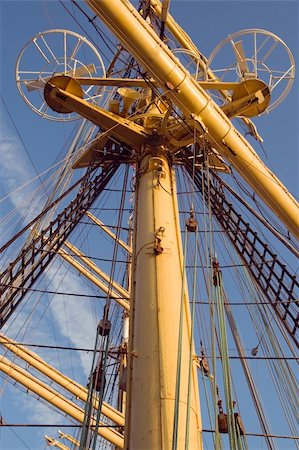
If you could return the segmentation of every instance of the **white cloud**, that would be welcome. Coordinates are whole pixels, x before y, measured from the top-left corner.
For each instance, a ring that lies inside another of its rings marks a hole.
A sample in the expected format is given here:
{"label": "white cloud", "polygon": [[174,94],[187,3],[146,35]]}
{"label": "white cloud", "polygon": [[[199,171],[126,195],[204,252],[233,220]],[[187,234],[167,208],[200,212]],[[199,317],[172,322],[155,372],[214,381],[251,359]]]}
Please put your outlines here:
{"label": "white cloud", "polygon": [[[30,168],[23,156],[20,143],[16,136],[10,133],[10,132],[2,122],[0,125],[0,178],[3,192],[9,193],[15,191],[21,185],[30,179],[32,175]],[[29,188],[18,191],[14,194],[10,196],[10,200],[14,207],[17,208],[20,215],[24,217],[24,206],[28,204],[28,198]]]}
{"label": "white cloud", "polygon": [[[29,167],[22,155],[22,150],[18,139],[2,124],[0,143],[0,158],[1,162],[0,169],[0,174],[2,182],[6,187],[8,192],[16,190],[20,185],[31,177],[31,172]],[[95,337],[93,315],[87,303],[83,306],[79,301],[74,301],[67,304],[65,309],[68,319],[70,330],[68,337],[74,345],[90,347],[93,342]],[[63,290],[74,292],[82,292],[82,283],[78,283],[76,275],[70,272],[60,271],[56,274],[57,270],[55,263],[49,269],[46,274],[47,278],[50,282],[49,289],[54,290],[60,288],[63,283]],[[29,192],[22,190],[12,195],[10,199],[13,205],[18,211],[21,216],[24,217],[24,206],[27,206]],[[50,306],[53,310],[57,323],[59,324],[62,335],[66,336],[65,319],[61,312],[60,298],[55,297]],[[82,356],[81,361],[85,363],[88,358]],[[83,369],[87,372],[87,366]]]}
{"label": "white cloud", "polygon": [[[67,301],[55,295],[50,304],[50,308],[55,322],[58,326],[61,337],[67,338],[73,347],[83,347],[92,348],[94,344],[96,325],[94,315],[88,302],[82,304],[82,299],[78,300],[73,297]],[[20,185],[31,178],[31,170],[23,156],[23,151],[17,137],[11,134],[6,127],[2,124],[0,142],[0,179],[6,192],[15,191]],[[58,262],[54,262],[46,274],[48,289],[53,290],[57,289],[74,292],[82,292],[82,282],[78,282],[77,276],[65,269],[59,270],[55,277]],[[57,414],[34,399],[21,400],[25,415],[30,414],[30,420],[42,423],[50,423],[57,420]],[[44,327],[45,320],[35,329],[31,324],[25,339],[31,343],[36,339],[36,342],[53,342],[52,330],[48,322]],[[28,204],[29,190],[18,190],[9,198],[12,204],[17,210],[20,216],[24,219],[25,215],[24,207]],[[83,378],[87,379],[90,370],[91,354],[75,352],[78,361],[84,374]],[[16,335],[20,327],[24,322],[29,305],[26,305],[24,309],[17,314],[16,320],[9,330],[9,336]],[[69,362],[66,358],[63,363],[66,370],[71,373]],[[45,351],[43,357],[50,354],[51,360],[56,359],[54,354]],[[30,305],[35,302],[30,300]]]}
{"label": "white cloud", "polygon": [[38,201],[38,197],[33,195],[32,184],[24,187],[21,189],[19,188],[32,178],[32,173],[27,161],[24,157],[24,152],[18,138],[13,134],[9,130],[3,123],[0,123],[0,197],[2,198],[11,193],[7,199],[1,203],[1,219],[13,209],[16,210],[17,215],[11,215],[10,220],[5,221],[5,225],[1,222],[1,232],[0,239],[1,245],[5,243],[8,238],[11,237],[11,230],[15,228],[15,223],[21,219],[23,221],[28,217],[32,217],[35,213],[36,204]]}
{"label": "white cloud", "polygon": [[[61,298],[61,296],[55,296],[51,302],[51,308],[54,315],[55,321],[59,326],[61,334],[72,341],[74,345],[79,348],[93,348],[95,340],[95,334],[97,323],[87,298],[84,300],[71,297],[66,300]],[[51,285],[51,289],[57,290],[61,290],[65,292],[79,292],[88,294],[87,290],[82,289],[82,281],[74,274],[63,268],[59,268],[59,274],[52,278],[52,276],[57,272],[57,267],[54,263],[48,271],[49,278],[52,279]],[[79,352],[81,364],[86,377],[89,375],[92,355],[83,352]]]}
{"label": "white cloud", "polygon": [[[53,408],[49,408],[47,404],[43,403],[35,398],[27,395],[17,396],[18,407],[22,409],[29,414],[32,421],[32,423],[42,424],[61,423],[62,421],[62,417],[60,413]],[[18,400],[21,398],[21,401]]]}

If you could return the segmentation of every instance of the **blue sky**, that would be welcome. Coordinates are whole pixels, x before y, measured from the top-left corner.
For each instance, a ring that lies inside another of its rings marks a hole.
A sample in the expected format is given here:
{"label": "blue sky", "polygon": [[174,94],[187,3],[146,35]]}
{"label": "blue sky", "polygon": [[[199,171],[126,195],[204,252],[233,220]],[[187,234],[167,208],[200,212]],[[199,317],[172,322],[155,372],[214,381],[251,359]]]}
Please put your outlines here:
{"label": "blue sky", "polygon": [[[15,63],[21,49],[31,37],[41,31],[53,28],[64,28],[82,32],[68,15],[58,1],[1,1],[1,94],[14,121],[14,125],[1,101],[1,137],[0,196],[2,197],[36,175],[28,154],[38,172],[42,172],[58,158],[63,145],[73,128],[73,124],[61,124],[44,120],[33,113],[20,97],[15,84]],[[230,33],[247,28],[262,28],[273,32],[285,41],[293,53],[294,57],[298,60],[298,1],[278,1],[177,1],[171,0],[171,12],[176,19],[188,32],[202,53],[208,56],[217,44]],[[255,119],[254,121],[264,141],[267,159],[258,143],[251,140],[256,150],[292,193],[298,197],[298,167],[299,163],[298,150],[299,139],[298,122],[299,87],[297,78],[287,99],[270,114]],[[5,402],[11,401],[11,408],[4,404],[3,408],[13,418],[12,410],[16,410],[21,404],[32,421],[37,420],[38,410],[30,409],[34,404],[29,402],[26,409],[26,400],[15,397],[5,397]],[[3,449],[16,450],[27,448],[8,430],[3,430],[1,438]],[[40,437],[34,437],[32,432],[24,432],[25,443],[34,450],[44,449],[44,445]],[[14,196],[11,205],[2,206],[1,217],[9,206],[20,206],[25,199],[23,191],[21,195]],[[25,418],[21,416],[14,419],[21,422]],[[86,26],[86,21],[80,18],[80,22]]]}

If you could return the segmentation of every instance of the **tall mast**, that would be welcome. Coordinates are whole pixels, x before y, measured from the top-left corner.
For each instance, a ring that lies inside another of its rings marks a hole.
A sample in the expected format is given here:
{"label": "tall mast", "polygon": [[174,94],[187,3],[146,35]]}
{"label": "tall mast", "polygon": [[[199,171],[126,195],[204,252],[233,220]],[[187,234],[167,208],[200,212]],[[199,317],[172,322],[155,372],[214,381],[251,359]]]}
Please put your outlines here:
{"label": "tall mast", "polygon": [[[133,274],[130,327],[128,394],[127,399],[125,449],[170,449],[173,442],[177,441],[177,448],[183,448],[183,443],[187,442],[186,431],[187,412],[189,408],[189,448],[196,449],[202,448],[201,437],[201,424],[196,369],[194,361],[190,378],[191,398],[189,405],[187,401],[189,376],[188,372],[190,353],[190,327],[189,304],[185,279],[176,194],[175,178],[167,150],[161,146],[147,145],[140,157],[137,173],[137,194],[135,224],[135,239],[133,253]],[[178,435],[174,435],[177,427]]]}

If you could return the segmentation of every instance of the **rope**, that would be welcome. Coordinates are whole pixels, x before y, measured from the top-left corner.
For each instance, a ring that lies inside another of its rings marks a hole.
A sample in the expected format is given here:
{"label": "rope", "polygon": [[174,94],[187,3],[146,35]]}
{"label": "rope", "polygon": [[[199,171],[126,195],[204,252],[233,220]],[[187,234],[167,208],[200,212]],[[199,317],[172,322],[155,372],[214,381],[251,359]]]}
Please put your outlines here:
{"label": "rope", "polygon": [[[269,450],[274,450],[276,447],[275,442],[270,437],[270,429],[261,401],[260,395],[258,394],[254,379],[246,360],[243,357],[243,347],[239,333],[235,322],[232,313],[229,308],[230,306],[227,299],[225,305],[227,317],[230,323],[230,327],[236,344],[237,344],[239,356],[242,358],[242,366],[253,401],[259,422],[266,437],[265,444]],[[242,293],[243,298],[247,300],[248,298],[259,299],[260,294],[251,279],[248,272],[242,268],[241,273],[239,268],[234,268],[234,278],[239,285],[240,293]],[[252,320],[253,325],[255,323],[258,317],[254,307],[254,314],[251,308],[247,306],[248,313]],[[231,260],[235,260],[236,258],[232,256],[231,251],[227,246],[227,242],[223,241],[227,251],[230,255]],[[256,300],[257,311],[259,308],[259,300]]]}
{"label": "rope", "polygon": [[196,268],[197,262],[197,236],[198,238],[197,232],[198,228],[197,226],[195,236],[195,253],[194,257],[193,280],[192,294],[191,309],[191,324],[190,337],[189,356],[188,379],[187,404],[186,424],[185,443],[185,450],[189,450],[189,441],[190,419],[190,413],[191,391],[191,382],[193,371],[193,343],[194,323],[195,309],[196,287],[196,276],[197,272]]}
{"label": "rope", "polygon": [[177,367],[176,374],[176,383],[175,396],[174,413],[173,432],[172,441],[172,450],[178,450],[178,421],[179,417],[180,397],[181,374],[182,356],[182,344],[183,324],[184,302],[185,275],[185,268],[186,254],[188,234],[186,231],[184,241],[183,265],[182,272],[182,286],[181,293],[180,316],[179,324],[178,347]]}
{"label": "rope", "polygon": [[230,449],[235,450],[239,448],[235,424],[233,408],[232,391],[230,372],[228,350],[226,329],[224,313],[224,305],[222,293],[221,273],[219,269],[219,265],[214,259],[214,267],[213,280],[215,288],[217,313],[218,315],[218,321],[220,340],[220,347],[223,370],[223,377],[227,417],[228,432],[230,443]]}
{"label": "rope", "polygon": [[92,363],[91,367],[90,380],[88,384],[88,392],[86,401],[85,406],[84,414],[84,418],[82,426],[82,431],[80,439],[80,445],[79,450],[86,450],[87,446],[88,433],[90,429],[91,416],[93,404],[93,379],[92,381],[94,366],[95,368],[95,363],[97,352],[98,341],[99,337],[99,333],[97,331],[96,336],[95,345],[94,347]]}
{"label": "rope", "polygon": [[[100,351],[99,368],[95,381],[97,384],[97,378],[101,376],[101,382],[99,396],[99,403],[96,418],[95,429],[94,427],[88,443],[88,436],[90,429],[90,425],[92,406],[93,377],[94,369],[97,370],[94,364],[94,359],[92,365],[91,380],[90,384],[91,388],[91,397],[87,399],[87,403],[91,403],[87,409],[87,413],[89,416],[88,420],[89,428],[85,430],[83,428],[80,443],[80,450],[82,445],[82,450],[88,447],[92,450],[96,449],[98,437],[98,430],[100,423],[101,411],[104,393],[104,385],[105,375],[107,367],[109,342],[110,332],[107,336],[103,336],[100,341],[99,350],[97,347],[99,333],[97,333],[96,344],[94,351],[94,355]],[[120,236],[121,226],[123,215],[123,208],[126,195],[127,187],[129,166],[127,165],[125,170],[121,202],[118,218],[118,222],[116,234],[116,239],[114,243],[113,255],[110,276],[110,281],[114,280],[115,272],[115,262],[117,258],[117,252],[119,247],[118,240]],[[106,303],[103,312],[103,319],[104,321],[108,320],[111,302],[112,283],[109,283],[109,288],[106,299]]]}
{"label": "rope", "polygon": [[[202,371],[202,375],[204,390],[206,401],[208,412],[210,426],[212,427],[212,415],[211,410],[210,403],[208,395],[207,388],[206,384],[205,377],[204,373]],[[214,433],[212,437],[213,438],[214,446],[215,449],[216,447],[216,443]],[[212,380],[210,376],[209,377],[210,383],[212,383]]]}
{"label": "rope", "polygon": [[[212,294],[212,287],[211,280],[207,280],[206,287],[211,310],[210,319],[211,341],[211,349],[212,365],[214,377],[214,381],[211,384],[211,389],[214,409],[215,431],[215,450],[222,450],[222,440],[219,431],[217,416],[217,406],[218,408],[217,397],[218,393],[217,391],[216,376],[217,372],[216,359],[216,340],[217,336],[215,316],[215,302],[214,297]],[[212,214],[210,196],[210,186],[209,182],[207,183],[208,187],[207,193],[205,187],[205,176],[209,181],[209,167],[208,162],[202,164],[201,169],[201,175],[202,182],[201,186],[202,196],[202,201],[204,212],[204,228],[205,232],[204,234],[206,266],[208,267],[212,267],[212,261],[211,254],[213,254],[214,241],[213,240]],[[205,141],[202,148],[204,161],[206,161],[207,151]]]}
{"label": "rope", "polygon": [[[93,429],[93,437],[91,441],[92,445],[91,449],[96,450],[98,431],[100,424],[100,420],[103,401],[104,393],[105,376],[107,368],[108,353],[109,343],[109,333],[108,336],[102,338],[106,341],[104,357],[100,359],[101,363],[97,375],[95,382],[96,383],[97,383],[97,379],[100,375],[101,379],[100,381],[101,383],[99,395],[98,402],[98,407],[96,419],[95,429]],[[105,362],[102,364],[103,360]]]}

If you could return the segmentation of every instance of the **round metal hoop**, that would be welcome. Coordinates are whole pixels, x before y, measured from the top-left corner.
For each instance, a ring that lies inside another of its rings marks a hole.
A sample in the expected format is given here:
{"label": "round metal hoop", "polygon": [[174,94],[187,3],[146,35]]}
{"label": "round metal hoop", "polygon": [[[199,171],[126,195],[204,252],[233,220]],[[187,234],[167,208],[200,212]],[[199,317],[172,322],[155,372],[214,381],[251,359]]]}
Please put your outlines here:
{"label": "round metal hoop", "polygon": [[203,81],[205,78],[205,72],[203,71],[204,65],[203,58],[198,55],[187,49],[181,48],[176,48],[172,50],[172,51],[179,60],[184,66],[186,70],[188,70],[192,77],[197,81]]}
{"label": "round metal hoop", "polygon": [[[77,33],[62,29],[53,29],[38,34],[28,41],[20,53],[16,65],[16,83],[21,96],[27,105],[41,117],[56,121],[72,121],[80,118],[79,114],[73,113],[62,114],[51,110],[44,99],[44,88],[48,80],[56,75],[66,75],[72,77],[88,77],[92,78],[92,76],[102,77],[106,77],[105,68],[101,56],[95,46],[90,43],[86,38]],[[87,86],[83,91],[86,100],[96,103],[102,95],[97,86]]]}
{"label": "round metal hoop", "polygon": [[294,80],[295,72],[295,62],[292,53],[285,43],[277,36],[273,33],[260,29],[246,29],[235,33],[229,36],[218,44],[211,54],[207,62],[206,77],[209,70],[213,72],[219,81],[228,82],[240,82],[253,78],[261,80],[268,86],[271,96],[271,102],[265,112],[270,112],[284,100],[291,88]]}

